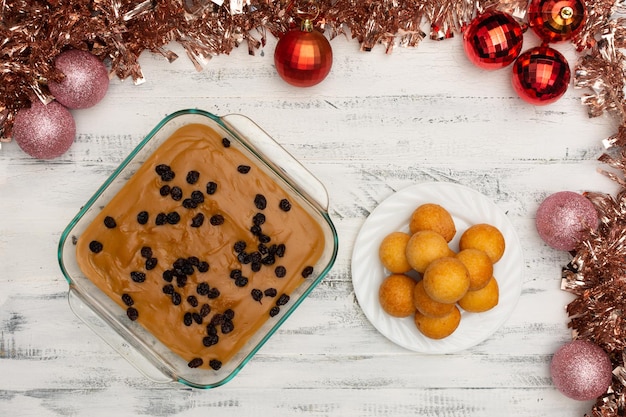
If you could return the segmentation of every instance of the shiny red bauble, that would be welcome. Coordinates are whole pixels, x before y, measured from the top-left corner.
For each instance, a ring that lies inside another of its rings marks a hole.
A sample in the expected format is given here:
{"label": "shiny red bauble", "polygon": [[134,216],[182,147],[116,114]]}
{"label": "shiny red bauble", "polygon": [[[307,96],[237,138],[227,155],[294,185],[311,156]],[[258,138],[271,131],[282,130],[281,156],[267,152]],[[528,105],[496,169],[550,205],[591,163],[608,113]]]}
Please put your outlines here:
{"label": "shiny red bauble", "polygon": [[499,69],[509,65],[515,60],[521,51],[523,42],[523,32],[521,26],[511,15],[497,11],[487,11],[473,20],[464,32],[463,39],[464,50],[470,61],[480,68],[491,70]]}
{"label": "shiny red bauble", "polygon": [[546,105],[554,102],[564,95],[568,87],[570,79],[570,68],[564,56],[552,48],[543,45],[528,50],[521,54],[516,61],[513,67],[512,83],[515,90],[520,97],[529,103],[536,105]]}
{"label": "shiny red bauble", "polygon": [[528,14],[529,24],[533,31],[545,42],[559,42],[571,39],[581,31],[585,25],[587,16],[586,7],[582,0],[532,0],[528,9]]}
{"label": "shiny red bauble", "polygon": [[333,55],[331,45],[325,36],[316,30],[302,30],[298,29],[288,32],[280,38],[276,46],[274,57],[275,66],[282,79],[292,85],[300,87],[309,87],[317,84],[324,80],[329,73],[332,65]]}

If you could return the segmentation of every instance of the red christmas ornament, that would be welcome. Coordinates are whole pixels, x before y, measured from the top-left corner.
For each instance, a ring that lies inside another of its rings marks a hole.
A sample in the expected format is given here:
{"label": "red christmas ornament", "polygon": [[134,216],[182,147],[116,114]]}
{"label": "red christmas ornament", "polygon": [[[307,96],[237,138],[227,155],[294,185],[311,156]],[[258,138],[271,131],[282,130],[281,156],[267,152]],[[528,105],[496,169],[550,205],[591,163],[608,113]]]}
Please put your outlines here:
{"label": "red christmas ornament", "polygon": [[560,98],[567,90],[570,78],[570,70],[567,62],[564,56],[557,51],[545,45],[530,49],[521,54],[516,61],[513,67],[513,72],[512,83],[515,90],[520,97],[529,103],[536,105],[546,105],[554,102]]}
{"label": "red christmas ornament", "polygon": [[487,11],[474,19],[465,31],[463,37],[463,43],[465,52],[470,61],[479,67],[488,70],[500,69],[513,63],[521,51],[523,42],[523,32],[519,23],[511,15],[497,11]]}
{"label": "red christmas ornament", "polygon": [[332,49],[329,42],[324,35],[314,30],[310,19],[304,19],[301,29],[290,31],[280,38],[276,46],[274,57],[275,66],[281,78],[291,85],[302,87],[309,87],[317,84],[324,80],[329,73],[332,65]]}
{"label": "red christmas ornament", "polygon": [[532,0],[528,10],[529,25],[538,36],[546,42],[559,42],[571,39],[583,29],[587,17],[586,6],[582,0]]}

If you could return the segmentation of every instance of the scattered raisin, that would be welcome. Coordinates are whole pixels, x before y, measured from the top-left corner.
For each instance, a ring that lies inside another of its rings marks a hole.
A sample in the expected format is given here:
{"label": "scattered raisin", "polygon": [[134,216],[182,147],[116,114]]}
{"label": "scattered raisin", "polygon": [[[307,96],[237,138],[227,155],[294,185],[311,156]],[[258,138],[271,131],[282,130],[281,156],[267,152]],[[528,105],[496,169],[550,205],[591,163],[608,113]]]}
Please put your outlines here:
{"label": "scattered raisin", "polygon": [[182,300],[180,293],[176,292],[175,292],[171,295],[172,299],[172,303],[175,305],[177,305],[181,304]]}
{"label": "scattered raisin", "polygon": [[187,276],[185,275],[177,275],[176,278],[176,283],[179,288],[183,288],[186,285],[187,281]]}
{"label": "scattered raisin", "polygon": [[183,200],[182,206],[187,209],[192,209],[197,208],[197,203],[190,198],[187,198]]}
{"label": "scattered raisin", "polygon": [[167,214],[167,221],[168,223],[173,225],[177,224],[180,220],[180,215],[176,212],[175,211]]}
{"label": "scattered raisin", "polygon": [[235,314],[234,310],[230,309],[226,309],[223,314],[226,319],[231,320],[234,318]]}
{"label": "scattered raisin", "polygon": [[244,276],[241,276],[235,279],[235,285],[238,287],[243,287],[247,285],[248,283],[248,278]]}
{"label": "scattered raisin", "polygon": [[191,200],[195,203],[199,204],[203,202],[204,202],[204,194],[201,192],[196,190],[191,193]]}
{"label": "scattered raisin", "polygon": [[164,213],[160,213],[156,216],[155,223],[157,225],[164,225],[167,221],[167,215]]}
{"label": "scattered raisin", "polygon": [[170,170],[171,171],[167,171],[162,174],[161,175],[161,179],[166,182],[172,181],[175,177],[175,172]]}
{"label": "scattered raisin", "polygon": [[141,283],[145,281],[146,277],[145,273],[138,271],[132,271],[130,274],[131,278],[134,282]]}
{"label": "scattered raisin", "polygon": [[242,252],[238,255],[237,259],[243,264],[249,264],[251,261],[251,259],[250,255],[244,252]]}
{"label": "scattered raisin", "polygon": [[276,302],[277,307],[278,306],[281,306],[286,304],[289,302],[290,298],[287,294],[282,294],[278,299]]}
{"label": "scattered raisin", "polygon": [[254,201],[255,207],[260,210],[264,210],[266,208],[267,202],[265,197],[261,194],[256,194]]}
{"label": "scattered raisin", "polygon": [[146,258],[147,259],[152,257],[153,253],[152,249],[149,247],[147,246],[143,246],[145,247],[142,247],[140,252],[142,257]]}
{"label": "scattered raisin", "polygon": [[213,287],[214,288],[210,288],[209,292],[205,295],[210,299],[214,299],[220,296],[220,292],[217,288]]}
{"label": "scattered raisin", "polygon": [[226,148],[230,147],[230,143],[231,144],[229,139],[227,138],[223,138],[222,141],[223,146]]}
{"label": "scattered raisin", "polygon": [[198,272],[203,273],[207,272],[208,271],[210,267],[208,263],[206,261],[202,261],[198,264],[197,268]]}
{"label": "scattered raisin", "polygon": [[280,265],[275,268],[275,273],[276,277],[281,278],[285,277],[286,275],[286,268],[283,266]]}
{"label": "scattered raisin", "polygon": [[209,293],[210,289],[210,287],[208,283],[206,282],[202,282],[197,285],[196,292],[200,295],[206,295]]}
{"label": "scattered raisin", "polygon": [[251,270],[254,272],[258,272],[260,271],[262,266],[260,262],[252,262],[251,265]]}
{"label": "scattered raisin", "polygon": [[200,309],[200,315],[204,317],[208,316],[209,312],[210,314],[211,309],[209,305],[210,304],[203,304]]}
{"label": "scattered raisin", "polygon": [[143,225],[147,223],[149,218],[149,215],[147,211],[142,211],[137,214],[137,221],[138,223]]}
{"label": "scattered raisin", "polygon": [[250,259],[252,263],[257,263],[261,261],[262,257],[262,255],[257,251],[250,253]]}
{"label": "scattered raisin", "polygon": [[204,214],[202,213],[197,213],[192,219],[191,223],[191,227],[201,227],[204,221]]}
{"label": "scattered raisin", "polygon": [[170,166],[165,164],[160,164],[155,167],[156,174],[161,175],[166,172],[171,170]]}
{"label": "scattered raisin", "polygon": [[132,306],[134,303],[134,301],[132,297],[128,294],[124,293],[121,298],[125,305],[128,306]]}
{"label": "scattered raisin", "polygon": [[207,347],[217,344],[219,340],[219,336],[216,334],[211,334],[211,335],[204,337],[202,340],[203,345]]}
{"label": "scattered raisin", "polygon": [[271,238],[267,235],[263,234],[259,234],[258,238],[260,243],[266,244],[270,242],[271,240]]}
{"label": "scattered raisin", "polygon": [[269,253],[269,250],[265,244],[261,243],[260,243],[257,248],[257,249],[261,254],[265,255]]}
{"label": "scattered raisin", "polygon": [[170,192],[171,198],[175,201],[179,201],[182,199],[183,195],[182,189],[180,187],[176,186],[175,186],[173,187],[172,187]]}
{"label": "scattered raisin", "polygon": [[167,284],[163,286],[162,291],[165,294],[170,295],[174,293],[174,289],[173,285],[169,284]]}
{"label": "scattered raisin", "polygon": [[218,214],[211,216],[210,221],[211,225],[216,226],[222,225],[224,222],[225,221],[223,216],[219,214]]}
{"label": "scattered raisin", "polygon": [[186,312],[183,317],[183,321],[184,325],[188,327],[192,325],[193,322],[192,315],[190,312]]}
{"label": "scattered raisin", "polygon": [[126,311],[126,313],[128,317],[131,321],[134,321],[138,319],[139,314],[137,309],[133,307],[128,307]]}
{"label": "scattered raisin", "polygon": [[197,307],[199,303],[198,302],[197,298],[193,295],[189,295],[187,298],[187,302],[193,307]]}
{"label": "scattered raisin", "polygon": [[252,227],[251,225],[250,231],[253,235],[257,236],[261,234],[262,230],[260,226],[255,224]]}
{"label": "scattered raisin", "polygon": [[218,370],[221,368],[222,364],[222,362],[216,359],[212,359],[211,361],[210,359],[209,366],[214,370]]}
{"label": "scattered raisin", "polygon": [[271,308],[269,312],[270,317],[274,317],[275,316],[280,312],[280,308],[276,306],[275,306]]}
{"label": "scattered raisin", "polygon": [[114,218],[110,216],[106,216],[104,220],[104,224],[107,228],[112,229],[116,227],[117,226],[116,222]]}
{"label": "scattered raisin", "polygon": [[200,174],[198,171],[192,170],[188,172],[186,178],[187,183],[191,184],[195,184],[198,181]]}
{"label": "scattered raisin", "polygon": [[223,334],[227,334],[233,331],[234,329],[234,325],[232,321],[230,320],[225,320],[221,325],[221,330]]}
{"label": "scattered raisin", "polygon": [[244,251],[246,247],[247,246],[245,241],[238,241],[234,244],[233,248],[236,253],[239,253]]}
{"label": "scattered raisin", "polygon": [[[223,323],[225,319],[223,315],[221,314],[217,313],[211,318],[210,325],[214,326],[218,326],[222,324]],[[207,326],[207,330],[208,332],[208,328]]]}
{"label": "scattered raisin", "polygon": [[234,269],[230,271],[230,277],[231,279],[235,279],[242,276],[242,271],[239,269]]}
{"label": "scattered raisin", "polygon": [[194,256],[191,256],[187,258],[187,261],[190,265],[198,267],[197,266],[199,265],[200,261],[198,257]]}
{"label": "scattered raisin", "polygon": [[261,263],[265,265],[273,265],[275,262],[275,257],[271,255],[268,255],[261,260]]}
{"label": "scattered raisin", "polygon": [[265,223],[266,219],[265,215],[262,213],[256,213],[254,217],[253,218],[253,224],[255,225],[259,225],[259,226]]}
{"label": "scattered raisin", "polygon": [[291,207],[291,203],[286,199],[282,199],[279,203],[279,207],[282,211],[286,212],[290,211]]}
{"label": "scattered raisin", "polygon": [[160,195],[162,196],[166,196],[170,194],[171,188],[169,185],[163,185],[159,190]]}
{"label": "scattered raisin", "polygon": [[237,167],[237,171],[242,174],[246,174],[250,172],[251,167],[247,165],[240,165]]}
{"label": "scattered raisin", "polygon": [[198,324],[202,324],[203,318],[199,313],[195,313],[195,312],[191,314],[191,315],[194,321]]}
{"label": "scattered raisin", "polygon": [[284,257],[286,249],[286,246],[282,243],[278,245],[276,249],[276,256],[281,257],[281,258]]}
{"label": "scattered raisin", "polygon": [[103,249],[103,245],[101,242],[94,240],[89,243],[89,249],[94,253],[98,253],[102,251]]}
{"label": "scattered raisin", "polygon": [[274,288],[268,288],[264,291],[264,295],[270,297],[275,297],[277,294],[277,290]]}
{"label": "scattered raisin", "polygon": [[214,323],[212,318],[211,322],[206,326],[206,328],[207,334],[210,336],[216,335],[218,334],[216,326],[217,325],[220,323]]}
{"label": "scattered raisin", "polygon": [[301,274],[303,278],[307,278],[312,274],[314,270],[312,266],[308,266],[306,267],[305,267],[301,273]]}
{"label": "scattered raisin", "polygon": [[188,364],[189,367],[191,368],[195,368],[199,367],[203,364],[203,360],[200,358],[193,358]]}
{"label": "scattered raisin", "polygon": [[157,258],[151,257],[146,260],[145,265],[146,270],[151,270],[155,268],[157,264]]}
{"label": "scattered raisin", "polygon": [[163,279],[167,282],[172,282],[173,278],[174,278],[173,271],[171,270],[165,270],[162,275]]}
{"label": "scattered raisin", "polygon": [[208,182],[206,186],[206,190],[207,194],[211,195],[215,193],[217,191],[217,187],[218,187],[217,183],[211,181],[209,182]]}
{"label": "scattered raisin", "polygon": [[251,291],[251,295],[254,300],[258,302],[260,302],[263,296],[263,292],[259,289],[254,289],[252,290]]}

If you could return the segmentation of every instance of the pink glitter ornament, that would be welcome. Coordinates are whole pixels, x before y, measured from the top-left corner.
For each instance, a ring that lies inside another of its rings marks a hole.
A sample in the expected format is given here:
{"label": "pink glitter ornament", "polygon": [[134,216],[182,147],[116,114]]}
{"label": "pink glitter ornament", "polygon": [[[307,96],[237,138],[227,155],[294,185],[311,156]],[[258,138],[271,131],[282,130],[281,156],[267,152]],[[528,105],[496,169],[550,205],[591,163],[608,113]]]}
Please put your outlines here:
{"label": "pink glitter ornament", "polygon": [[75,121],[69,110],[57,102],[53,101],[46,105],[35,99],[30,108],[21,109],[16,115],[13,128],[13,138],[23,151],[33,157],[41,159],[54,159],[67,151],[75,139],[76,131]]}
{"label": "pink glitter ornament", "polygon": [[581,194],[569,191],[562,191],[549,196],[541,203],[536,213],[536,227],[540,236],[547,245],[559,250],[570,251],[576,249],[587,230],[596,230],[599,220],[597,211],[591,202]]}
{"label": "pink glitter ornament", "polygon": [[55,67],[65,75],[64,79],[58,83],[50,81],[48,85],[51,92],[58,102],[71,109],[79,109],[91,107],[98,103],[105,95],[108,89],[109,83],[108,71],[103,63],[95,56],[88,52],[80,50],[69,50],[58,55],[55,61]]}
{"label": "pink glitter ornament", "polygon": [[583,340],[575,340],[560,347],[555,353],[551,362],[550,370],[553,383],[558,390],[568,397],[577,400],[583,401],[595,399],[605,393],[612,381],[612,367],[611,362],[606,352],[594,343]]}

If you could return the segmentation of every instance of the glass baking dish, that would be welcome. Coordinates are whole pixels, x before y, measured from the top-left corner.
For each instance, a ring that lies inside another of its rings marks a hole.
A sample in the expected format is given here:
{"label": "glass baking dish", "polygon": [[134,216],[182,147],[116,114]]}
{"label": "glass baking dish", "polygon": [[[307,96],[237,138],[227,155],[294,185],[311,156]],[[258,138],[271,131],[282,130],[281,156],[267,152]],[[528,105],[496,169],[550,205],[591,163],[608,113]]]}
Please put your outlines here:
{"label": "glass baking dish", "polygon": [[[189,109],[176,112],[164,118],[128,156],[80,210],[62,233],[58,249],[58,256],[60,267],[69,284],[68,300],[72,311],[93,330],[148,378],[160,382],[176,381],[196,388],[214,388],[227,382],[237,374],[324,277],[335,263],[338,247],[338,236],[328,213],[329,198],[323,184],[317,179],[250,119],[242,115],[234,114],[219,117],[199,109]],[[124,186],[148,158],[180,127],[197,124],[208,126],[226,139],[270,177],[293,201],[297,201],[321,228],[324,242],[321,256],[315,265],[313,274],[301,282],[290,294],[289,304],[280,307],[280,312],[266,321],[232,357],[217,370],[191,367],[188,361],[176,354],[138,322],[130,320],[126,310],[100,289],[82,272],[77,259],[77,242],[96,217]]]}

